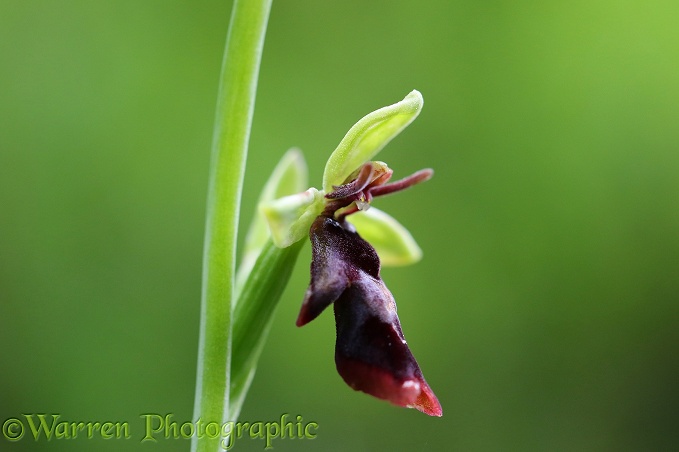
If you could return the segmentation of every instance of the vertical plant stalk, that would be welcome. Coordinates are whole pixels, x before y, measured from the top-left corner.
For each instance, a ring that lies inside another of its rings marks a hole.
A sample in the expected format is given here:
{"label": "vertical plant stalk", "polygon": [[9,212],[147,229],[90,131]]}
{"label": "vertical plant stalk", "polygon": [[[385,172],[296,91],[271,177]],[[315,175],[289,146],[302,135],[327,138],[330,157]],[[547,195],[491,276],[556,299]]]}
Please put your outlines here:
{"label": "vertical plant stalk", "polygon": [[[210,165],[203,263],[199,345],[194,417],[205,422],[228,422],[232,334],[236,245],[242,187],[255,100],[258,75],[267,23],[272,0],[235,0],[233,7],[222,65]],[[192,452],[218,451],[220,438],[199,438],[192,437]]]}

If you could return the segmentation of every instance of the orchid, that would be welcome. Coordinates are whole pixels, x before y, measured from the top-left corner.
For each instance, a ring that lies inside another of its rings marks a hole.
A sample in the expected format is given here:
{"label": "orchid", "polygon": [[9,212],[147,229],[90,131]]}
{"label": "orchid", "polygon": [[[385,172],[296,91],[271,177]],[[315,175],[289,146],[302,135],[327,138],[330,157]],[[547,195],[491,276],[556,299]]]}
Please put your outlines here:
{"label": "orchid", "polygon": [[295,244],[308,234],[312,245],[311,279],[297,321],[299,327],[315,319],[326,307],[334,303],[337,335],[335,357],[338,373],[350,387],[400,406],[413,407],[429,415],[442,416],[441,406],[425,379],[405,340],[397,314],[394,298],[380,277],[380,265],[403,265],[415,262],[421,258],[422,252],[408,231],[389,215],[370,206],[374,198],[400,191],[432,177],[433,170],[425,169],[395,182],[390,182],[393,172],[385,163],[371,160],[388,142],[416,118],[424,103],[419,91],[412,91],[402,101],[370,113],[353,126],[330,157],[325,168],[322,189],[310,188],[304,192],[260,203],[260,210],[266,219],[274,244],[282,249]]}
{"label": "orchid", "polygon": [[[366,115],[349,130],[327,162],[321,189],[311,188],[305,191],[307,168],[300,151],[290,150],[278,164],[259,198],[259,211],[249,227],[239,265],[236,260],[241,200],[260,63],[271,0],[234,1],[220,77],[208,185],[194,413],[195,418],[209,421],[237,419],[253,379],[276,308],[307,233],[313,242],[312,279],[297,324],[305,324],[334,302],[337,331],[336,362],[339,373],[350,386],[402,406],[412,406],[430,415],[441,416],[441,407],[424,378],[403,337],[393,298],[380,277],[380,265],[406,265],[420,260],[422,252],[406,229],[390,216],[369,206],[375,197],[401,190],[431,177],[431,170],[423,170],[398,182],[388,183],[392,173],[386,164],[371,159],[418,115],[423,105],[422,95],[414,90],[401,101]],[[223,446],[219,437],[192,436],[192,452],[213,452]]]}

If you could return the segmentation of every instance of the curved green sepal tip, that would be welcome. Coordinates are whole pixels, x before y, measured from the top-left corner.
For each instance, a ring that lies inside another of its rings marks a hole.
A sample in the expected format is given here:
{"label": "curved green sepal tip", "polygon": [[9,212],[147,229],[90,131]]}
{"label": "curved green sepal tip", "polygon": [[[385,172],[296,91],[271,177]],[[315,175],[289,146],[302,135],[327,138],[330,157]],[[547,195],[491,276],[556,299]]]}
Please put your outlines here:
{"label": "curved green sepal tip", "polygon": [[311,225],[316,217],[321,213],[324,207],[324,194],[313,187],[304,192],[277,199],[259,206],[259,210],[264,216],[268,224],[274,244],[278,247],[285,248],[307,236]]}
{"label": "curved green sepal tip", "polygon": [[408,230],[391,216],[371,206],[369,210],[358,212],[347,217],[347,221],[354,225],[359,235],[371,244],[377,252],[383,266],[402,266],[412,264],[422,259],[422,251]]}
{"label": "curved green sepal tip", "polygon": [[423,97],[419,91],[413,90],[402,101],[382,108],[366,115],[353,126],[341,141],[326,163],[323,179],[323,189],[327,192],[332,191],[333,185],[341,185],[349,175],[367,161],[372,160],[377,153],[417,117],[423,107]]}

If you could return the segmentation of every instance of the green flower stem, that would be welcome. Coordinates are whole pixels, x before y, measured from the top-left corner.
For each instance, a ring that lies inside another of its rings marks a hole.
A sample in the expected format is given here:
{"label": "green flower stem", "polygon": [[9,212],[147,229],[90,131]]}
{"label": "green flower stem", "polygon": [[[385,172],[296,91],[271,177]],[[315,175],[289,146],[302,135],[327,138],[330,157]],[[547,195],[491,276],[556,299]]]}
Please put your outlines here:
{"label": "green flower stem", "polygon": [[[232,314],[234,302],[234,284],[236,244],[242,186],[256,92],[257,81],[266,27],[272,0],[234,0],[221,73],[210,167],[204,250],[197,380],[194,416],[205,422],[224,422],[229,420],[229,395],[231,366]],[[220,450],[220,439],[198,438],[193,436],[191,450],[199,452]]]}

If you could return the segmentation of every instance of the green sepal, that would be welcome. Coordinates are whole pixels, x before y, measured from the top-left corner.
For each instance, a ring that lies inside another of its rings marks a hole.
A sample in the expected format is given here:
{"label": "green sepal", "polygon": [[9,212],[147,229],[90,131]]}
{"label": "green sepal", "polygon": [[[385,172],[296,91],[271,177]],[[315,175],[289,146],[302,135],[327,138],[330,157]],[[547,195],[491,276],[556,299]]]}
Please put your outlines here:
{"label": "green sepal", "polygon": [[[285,196],[292,195],[305,190],[308,186],[308,173],[307,166],[301,151],[296,148],[292,148],[285,153],[274,169],[259,197],[257,204],[263,204]],[[253,219],[245,239],[245,253],[261,249],[264,245],[269,237],[269,229],[266,224],[266,220],[260,214],[256,214]]]}
{"label": "green sepal", "polygon": [[386,213],[373,207],[368,210],[359,212],[347,216],[347,220],[355,227],[360,236],[371,244],[377,252],[383,266],[403,266],[412,264],[422,259],[422,251],[408,230],[396,220]]}
{"label": "green sepal", "polygon": [[[302,191],[307,187],[308,172],[305,160],[300,150],[296,148],[290,148],[283,156],[275,167],[260,194],[258,205],[264,204],[285,196],[294,194]],[[246,235],[243,254],[236,278],[236,291],[239,292],[258,255],[270,236],[269,229],[265,218],[258,210],[254,215]]]}
{"label": "green sepal", "polygon": [[347,177],[364,163],[370,160],[390,141],[415,119],[419,114],[423,105],[423,97],[419,91],[413,89],[402,101],[382,108],[368,114],[360,120],[350,129],[327,161],[323,178],[323,191],[328,192],[332,191],[332,186],[344,183]]}
{"label": "green sepal", "polygon": [[323,211],[325,204],[324,193],[314,188],[311,188],[304,192],[274,200],[260,205],[259,209],[266,219],[274,244],[279,247],[284,248],[289,246],[307,236],[311,225],[316,217]]}

